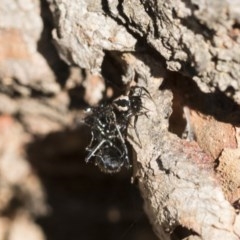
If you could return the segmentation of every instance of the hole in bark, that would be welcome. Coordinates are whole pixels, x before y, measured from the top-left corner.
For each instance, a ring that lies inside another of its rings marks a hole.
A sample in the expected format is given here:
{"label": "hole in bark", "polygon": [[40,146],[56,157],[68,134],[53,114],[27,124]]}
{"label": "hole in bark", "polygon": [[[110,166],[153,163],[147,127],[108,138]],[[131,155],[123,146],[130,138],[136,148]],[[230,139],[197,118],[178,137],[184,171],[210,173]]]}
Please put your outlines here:
{"label": "hole in bark", "polygon": [[214,162],[214,169],[216,170],[218,167],[220,163],[219,158],[217,158]]}
{"label": "hole in bark", "polygon": [[83,109],[83,108],[88,106],[86,102],[85,102],[83,98],[85,90],[83,87],[84,86],[78,86],[76,87],[75,87],[69,90],[68,92],[70,99],[70,103],[69,108],[72,109]]}
{"label": "hole in bark", "polygon": [[[206,93],[202,92],[194,81],[177,73],[169,73],[169,75],[163,82],[160,89],[170,89],[173,94],[173,105],[172,107],[173,111],[170,117],[169,122],[169,131],[175,133],[181,138],[184,132],[187,120],[184,115],[184,106],[190,109],[201,112],[203,114],[212,116],[218,120],[223,122],[230,123],[234,125],[238,124],[240,121],[237,113],[240,109],[240,106],[229,97],[227,96],[231,94],[231,89],[229,89],[224,93],[219,90],[215,90],[215,92],[210,93]],[[233,114],[235,111],[235,115]]]}
{"label": "hole in bark", "polygon": [[232,28],[229,33],[229,35],[234,41],[238,41],[239,36],[240,32],[239,33],[240,29],[240,22],[236,20],[233,24],[232,27]]}
{"label": "hole in bark", "polygon": [[125,87],[124,83],[122,81],[123,76],[130,81],[135,80],[137,83],[138,79],[138,74],[135,68],[134,64],[139,60],[138,64],[141,62],[149,68],[151,76],[158,78],[161,78],[165,76],[166,69],[165,62],[159,53],[148,47],[146,48],[141,44],[136,45],[136,53],[131,53],[136,59],[135,63],[130,64],[126,62],[122,59],[122,53],[117,52],[113,51],[105,51],[105,56],[101,68],[101,73],[104,78],[106,82],[106,85],[110,85],[117,93],[114,97],[118,96],[123,93],[124,93]]}
{"label": "hole in bark", "polygon": [[232,204],[237,213],[239,214],[240,210],[240,199],[236,199],[238,200],[234,201],[234,203]]}
{"label": "hole in bark", "polygon": [[197,11],[195,10],[199,10],[199,8],[198,4],[194,3],[193,4],[191,0],[184,0],[181,2],[185,3],[185,7],[188,8],[190,8],[192,12]]}
{"label": "hole in bark", "polygon": [[15,194],[14,196],[9,202],[6,208],[4,208],[1,212],[2,215],[8,217],[6,218],[13,217],[17,212],[18,211],[24,207],[24,204],[26,204],[26,196],[21,196],[23,195],[20,191],[19,189],[15,188],[13,190]]}
{"label": "hole in bark", "polygon": [[233,29],[240,29],[240,23],[239,22],[235,22],[232,26]]}
{"label": "hole in bark", "polygon": [[176,227],[171,235],[171,240],[175,240],[186,239],[188,237],[193,236],[197,236],[199,235],[195,232],[182,226],[177,226],[179,227]]}
{"label": "hole in bark", "polygon": [[104,78],[106,82],[106,86],[112,88],[113,90],[113,97],[114,99],[117,95],[121,95],[124,91],[125,87],[122,81],[122,77],[124,73],[124,68],[126,68],[126,64],[121,60],[121,57],[119,53],[115,52],[107,52],[106,50],[105,55],[102,64],[101,69],[101,73]]}

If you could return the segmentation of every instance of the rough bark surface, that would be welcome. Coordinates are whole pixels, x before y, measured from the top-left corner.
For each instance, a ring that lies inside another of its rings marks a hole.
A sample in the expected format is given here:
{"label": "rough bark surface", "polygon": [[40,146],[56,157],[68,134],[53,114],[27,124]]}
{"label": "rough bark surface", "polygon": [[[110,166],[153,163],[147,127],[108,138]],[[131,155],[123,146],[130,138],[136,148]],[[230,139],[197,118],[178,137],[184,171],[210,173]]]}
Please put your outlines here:
{"label": "rough bark surface", "polygon": [[[135,130],[130,128],[128,140],[132,147],[133,169],[132,180],[138,183],[143,198],[146,213],[159,239],[240,239],[239,201],[240,197],[239,156],[240,52],[240,9],[238,1],[216,0],[195,1],[177,0],[173,1],[147,0],[116,1],[104,0],[49,0],[45,1],[23,0],[8,1],[2,0],[0,4],[0,154],[0,239],[34,239],[45,239],[39,225],[32,220],[49,212],[46,202],[46,197],[54,202],[58,196],[68,207],[71,203],[84,216],[95,216],[98,220],[94,222],[97,227],[104,223],[105,218],[112,223],[132,218],[127,215],[132,206],[121,204],[118,208],[98,203],[94,206],[92,198],[109,194],[105,182],[111,180],[111,185],[122,199],[124,193],[132,190],[123,186],[129,179],[129,172],[114,176],[107,176],[84,164],[84,150],[90,138],[89,130],[82,126],[85,106],[98,104],[101,99],[111,99],[123,93],[130,84],[144,86],[152,97],[143,97],[144,106],[148,111],[147,115],[139,116],[136,127],[140,137],[140,144]],[[54,216],[55,221],[68,213],[61,204],[55,206],[62,214]],[[58,236],[45,228],[49,238],[64,239],[64,234]],[[81,236],[85,239],[96,239],[83,227],[86,232]],[[100,194],[89,198],[87,194],[90,188]],[[147,229],[142,239],[155,239]],[[47,220],[39,219],[41,226],[52,226]],[[68,190],[59,190],[58,179]],[[137,232],[128,239],[140,239]],[[73,192],[82,196],[73,198],[69,197]],[[110,233],[105,239],[117,239]],[[24,232],[25,224],[29,226],[29,231]],[[84,204],[89,207],[84,212]]]}

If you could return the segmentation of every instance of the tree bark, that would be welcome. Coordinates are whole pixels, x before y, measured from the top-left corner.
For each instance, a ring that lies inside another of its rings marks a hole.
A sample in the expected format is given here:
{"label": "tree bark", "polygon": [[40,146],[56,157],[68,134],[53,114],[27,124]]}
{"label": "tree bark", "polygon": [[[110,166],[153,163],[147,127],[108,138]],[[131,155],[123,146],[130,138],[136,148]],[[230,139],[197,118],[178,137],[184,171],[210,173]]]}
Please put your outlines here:
{"label": "tree bark", "polygon": [[[2,180],[10,190],[13,186],[20,186],[21,178],[24,182],[30,176],[38,182],[38,178],[29,166],[42,169],[50,175],[52,171],[65,172],[65,166],[52,169],[47,160],[53,156],[57,157],[78,149],[82,158],[89,139],[89,131],[81,127],[84,117],[84,105],[97,105],[104,97],[113,98],[134,83],[147,89],[152,97],[143,97],[144,108],[148,109],[147,115],[139,116],[136,125],[140,138],[141,144],[134,129],[128,128],[128,140],[133,148],[133,181],[137,182],[144,200],[144,208],[159,239],[240,239],[239,201],[240,197],[239,160],[239,135],[240,71],[240,9],[237,1],[220,1],[216,0],[194,1],[177,0],[173,1],[148,0],[116,1],[104,0],[100,1],[88,0],[46,0],[51,12],[40,14],[40,8],[46,7],[46,2],[30,1],[15,1],[11,3],[6,0],[1,3],[0,9],[2,13],[0,45],[0,90],[0,119],[1,141],[5,142],[12,133],[6,132],[6,127],[11,126],[16,136],[16,142],[2,144],[2,162],[9,163],[9,148],[17,159],[26,163],[23,173],[15,176],[3,175]],[[34,206],[35,198],[35,191],[28,184],[20,189],[25,194],[31,195],[32,203],[31,211],[37,215],[46,211],[43,194],[37,198],[39,208]],[[45,161],[41,162],[35,152],[42,148]],[[67,172],[77,171],[75,165],[67,165]],[[53,46],[46,34],[52,30]],[[14,195],[11,190],[12,195],[7,199],[5,209]],[[4,8],[11,8],[10,12],[4,14]],[[39,184],[38,192],[43,193]],[[4,172],[4,163],[0,170]],[[58,134],[51,139],[54,132]],[[54,147],[54,141],[59,144]]]}

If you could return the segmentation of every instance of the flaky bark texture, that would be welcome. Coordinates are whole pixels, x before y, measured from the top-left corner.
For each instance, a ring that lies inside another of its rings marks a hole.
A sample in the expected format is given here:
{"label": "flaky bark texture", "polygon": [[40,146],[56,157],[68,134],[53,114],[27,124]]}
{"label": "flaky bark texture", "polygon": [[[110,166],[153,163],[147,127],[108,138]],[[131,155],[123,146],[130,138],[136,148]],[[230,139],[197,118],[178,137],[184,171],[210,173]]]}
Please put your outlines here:
{"label": "flaky bark texture", "polygon": [[[52,176],[71,176],[76,173],[82,175],[81,182],[86,181],[86,177],[92,170],[86,172],[84,163],[76,164],[76,159],[84,159],[84,150],[90,139],[89,129],[82,126],[84,115],[83,109],[88,105],[97,105],[99,101],[113,98],[125,92],[129,85],[136,84],[147,89],[151,96],[142,96],[144,107],[148,110],[147,115],[139,116],[136,125],[136,130],[130,127],[128,140],[132,147],[133,171],[132,180],[138,183],[143,198],[146,213],[159,239],[240,239],[240,233],[240,190],[239,166],[240,156],[239,144],[240,64],[240,5],[238,1],[216,0],[197,1],[193,0],[171,0],[167,1],[153,0],[112,1],[108,0],[49,0],[40,2],[28,0],[9,1],[5,0],[0,3],[0,112],[1,150],[0,175],[1,179],[0,194],[2,198],[0,225],[4,226],[0,236],[16,239],[9,233],[16,234],[20,222],[29,222],[38,239],[44,238],[37,225],[31,220],[48,211],[45,198],[54,184],[46,185],[50,188],[44,193],[41,185],[45,182],[54,182]],[[4,216],[16,197],[24,206],[21,211],[16,210],[13,218],[6,220]],[[107,216],[113,223],[120,216],[110,209]],[[6,174],[8,166],[12,167],[11,173]],[[95,178],[101,179],[94,169]],[[68,162],[63,159],[75,159]],[[6,129],[11,127],[11,133]],[[135,132],[139,133],[139,140]],[[10,139],[14,135],[14,141]]]}

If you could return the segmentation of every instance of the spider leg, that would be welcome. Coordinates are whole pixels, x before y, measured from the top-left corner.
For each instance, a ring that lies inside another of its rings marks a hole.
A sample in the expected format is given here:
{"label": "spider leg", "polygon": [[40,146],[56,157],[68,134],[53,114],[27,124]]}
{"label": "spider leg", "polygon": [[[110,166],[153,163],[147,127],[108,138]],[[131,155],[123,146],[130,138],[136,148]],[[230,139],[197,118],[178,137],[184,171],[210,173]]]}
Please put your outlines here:
{"label": "spider leg", "polygon": [[[146,96],[150,99],[152,100],[151,94],[149,92],[145,87],[137,87],[140,88],[140,94],[138,95],[142,96]],[[144,92],[144,93],[141,92],[145,91]]]}
{"label": "spider leg", "polygon": [[88,163],[91,157],[93,157],[95,154],[106,141],[104,138],[99,144],[94,147],[92,151],[91,151],[85,159],[86,163]]}
{"label": "spider leg", "polygon": [[148,97],[152,101],[154,102],[151,95],[147,89],[145,87],[141,86],[134,86],[130,91],[130,96],[133,96],[135,91],[138,90],[138,93],[136,95],[140,97]]}
{"label": "spider leg", "polygon": [[93,131],[91,131],[91,140],[88,146],[87,145],[87,149],[91,147],[95,139]]}
{"label": "spider leg", "polygon": [[125,163],[126,161],[127,166],[130,166],[130,164],[128,156],[128,151],[125,141],[121,132],[120,129],[119,125],[116,123],[116,127],[118,134],[119,137],[121,141],[123,149],[124,149],[124,153],[121,155],[125,155],[124,157],[125,159]]}
{"label": "spider leg", "polygon": [[140,148],[142,148],[142,146],[140,138],[136,125],[138,119],[138,115],[137,114],[134,118],[134,122],[133,126],[135,131],[135,133],[137,137]]}
{"label": "spider leg", "polygon": [[116,127],[118,132],[118,134],[120,138],[122,145],[124,149],[125,154],[128,155],[128,150],[126,146],[126,144],[121,132],[120,132],[118,124]]}

